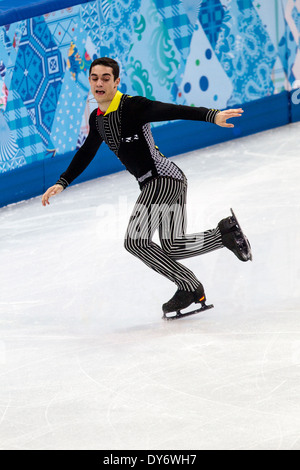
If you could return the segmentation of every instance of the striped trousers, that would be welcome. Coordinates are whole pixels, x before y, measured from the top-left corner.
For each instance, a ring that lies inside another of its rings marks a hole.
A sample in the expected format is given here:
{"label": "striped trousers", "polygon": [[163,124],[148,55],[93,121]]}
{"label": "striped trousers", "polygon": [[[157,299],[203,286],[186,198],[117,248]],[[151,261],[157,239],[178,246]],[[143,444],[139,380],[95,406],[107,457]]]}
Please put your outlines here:
{"label": "striped trousers", "polygon": [[[168,177],[160,177],[147,183],[142,190],[132,212],[127,230],[124,244],[127,251],[136,256],[148,266],[176,284],[180,290],[193,291],[201,284],[193,272],[179,262],[179,260],[203,254],[223,247],[219,228],[192,234],[186,234],[186,202],[187,184],[186,179],[178,180]],[[158,229],[161,247],[152,241],[153,235]]]}

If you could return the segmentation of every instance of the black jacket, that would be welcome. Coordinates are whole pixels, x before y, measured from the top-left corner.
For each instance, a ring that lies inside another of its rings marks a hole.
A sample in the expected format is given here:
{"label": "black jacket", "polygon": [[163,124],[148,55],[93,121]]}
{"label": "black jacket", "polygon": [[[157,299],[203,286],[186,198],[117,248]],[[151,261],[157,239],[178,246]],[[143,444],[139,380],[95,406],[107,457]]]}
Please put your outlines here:
{"label": "black jacket", "polygon": [[111,149],[115,153],[126,168],[138,180],[140,187],[158,176],[167,176],[179,179],[183,178],[181,170],[161,153],[155,144],[150,127],[151,122],[178,120],[193,120],[214,122],[215,115],[220,111],[203,107],[194,107],[158,102],[139,96],[133,97],[117,92],[104,116],[96,109],[91,113],[89,121],[90,131],[83,145],[76,153],[66,171],[62,174],[57,182],[65,188],[85,170],[96,154],[99,147],[104,140]]}

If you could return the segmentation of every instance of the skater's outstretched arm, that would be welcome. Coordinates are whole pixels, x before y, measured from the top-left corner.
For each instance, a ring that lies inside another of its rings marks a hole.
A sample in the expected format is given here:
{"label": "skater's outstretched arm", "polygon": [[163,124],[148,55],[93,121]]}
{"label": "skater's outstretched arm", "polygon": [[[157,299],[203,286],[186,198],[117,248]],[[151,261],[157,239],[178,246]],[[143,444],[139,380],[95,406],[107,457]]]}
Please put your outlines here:
{"label": "skater's outstretched arm", "polygon": [[216,124],[222,127],[234,127],[233,123],[226,123],[227,119],[241,116],[243,112],[241,108],[222,111],[215,109],[211,109],[204,107],[189,106],[150,100],[144,97],[137,96],[130,99],[129,101],[125,104],[131,108],[131,112],[134,117],[134,122],[138,121],[140,125],[149,122],[158,122],[172,120],[192,120],[205,121]]}

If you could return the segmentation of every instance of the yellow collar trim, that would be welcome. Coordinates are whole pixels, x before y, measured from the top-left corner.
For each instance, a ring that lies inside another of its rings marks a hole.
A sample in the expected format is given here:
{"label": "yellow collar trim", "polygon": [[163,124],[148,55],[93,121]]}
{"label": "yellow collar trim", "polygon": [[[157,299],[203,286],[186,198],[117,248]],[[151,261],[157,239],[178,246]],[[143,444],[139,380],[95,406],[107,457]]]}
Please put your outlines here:
{"label": "yellow collar trim", "polygon": [[119,106],[121,98],[123,94],[118,89],[107,110],[104,115],[106,115],[112,112],[117,110]]}

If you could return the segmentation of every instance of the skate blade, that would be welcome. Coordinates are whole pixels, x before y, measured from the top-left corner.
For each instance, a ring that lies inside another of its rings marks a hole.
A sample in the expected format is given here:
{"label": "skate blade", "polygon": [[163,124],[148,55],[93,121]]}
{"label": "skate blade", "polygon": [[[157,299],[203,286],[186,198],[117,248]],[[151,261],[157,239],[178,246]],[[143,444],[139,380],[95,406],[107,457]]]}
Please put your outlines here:
{"label": "skate blade", "polygon": [[191,311],[184,313],[180,312],[182,311],[177,311],[175,315],[171,315],[172,312],[170,312],[170,317],[169,314],[163,314],[162,319],[169,321],[170,320],[175,320],[189,316],[202,312],[209,309],[214,308],[214,306],[213,304],[207,305],[205,304],[201,306],[201,307]]}

